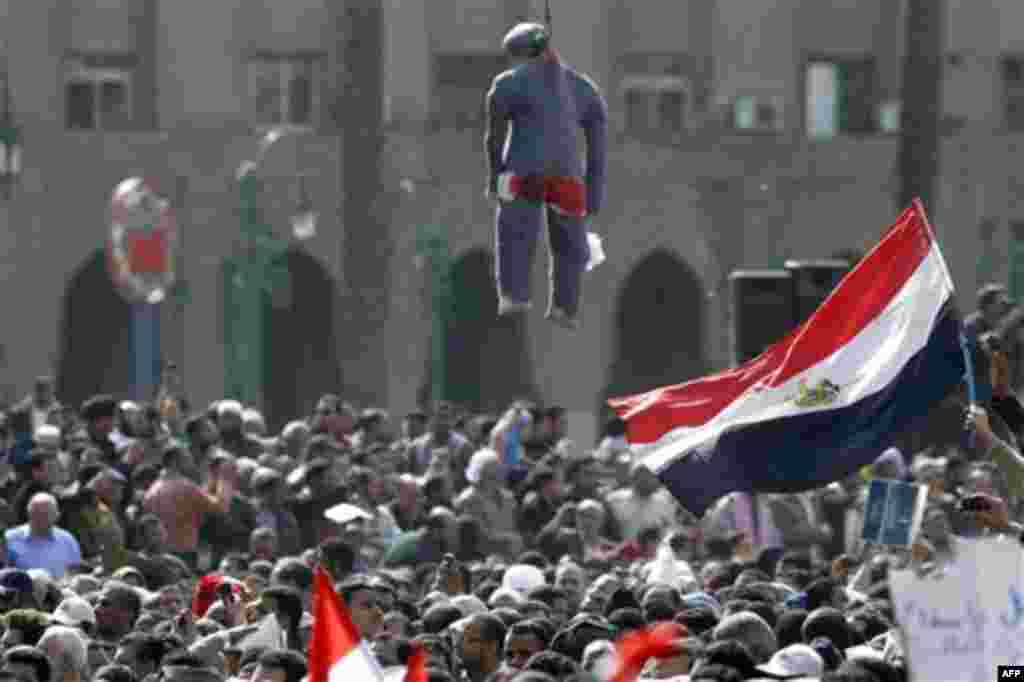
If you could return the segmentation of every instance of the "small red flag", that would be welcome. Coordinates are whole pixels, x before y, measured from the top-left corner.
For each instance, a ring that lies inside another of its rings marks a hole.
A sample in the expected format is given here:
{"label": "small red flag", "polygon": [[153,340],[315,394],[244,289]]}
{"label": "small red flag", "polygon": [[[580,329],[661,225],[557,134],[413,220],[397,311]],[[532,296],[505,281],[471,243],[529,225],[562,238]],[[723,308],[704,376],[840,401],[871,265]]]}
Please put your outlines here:
{"label": "small red flag", "polygon": [[677,654],[677,641],[688,634],[684,626],[670,622],[664,622],[645,629],[629,633],[619,639],[616,645],[618,664],[610,682],[633,682],[637,679],[645,664],[651,658],[666,658]]}
{"label": "small red flag", "polygon": [[330,579],[322,568],[317,568],[314,579],[313,608],[313,630],[308,652],[309,682],[345,682],[374,680],[381,681],[383,676],[378,665],[363,645],[357,626],[353,623],[348,610],[334,589]]}
{"label": "small red flag", "polygon": [[427,653],[423,646],[418,643],[413,643],[413,651],[406,661],[406,672],[404,678],[404,682],[428,682],[427,665]]}

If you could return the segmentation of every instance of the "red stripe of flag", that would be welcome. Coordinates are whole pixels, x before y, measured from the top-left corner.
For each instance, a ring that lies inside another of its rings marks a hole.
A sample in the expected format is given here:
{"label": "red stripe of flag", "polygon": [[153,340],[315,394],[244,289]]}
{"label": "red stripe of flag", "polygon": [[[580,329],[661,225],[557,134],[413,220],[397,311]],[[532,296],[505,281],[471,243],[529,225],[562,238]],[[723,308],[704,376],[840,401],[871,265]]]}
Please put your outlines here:
{"label": "red stripe of flag", "polygon": [[361,637],[357,627],[352,621],[349,612],[334,589],[330,579],[322,568],[317,568],[314,579],[313,606],[313,628],[308,654],[309,682],[328,682],[330,669],[359,646]]}
{"label": "red stripe of flag", "polygon": [[840,283],[833,293],[810,319],[756,358],[736,368],[684,383],[655,389],[647,393],[609,400],[610,407],[628,423],[628,440],[640,444],[652,443],[676,428],[698,426],[708,422],[747,391],[758,385],[768,387],[781,385],[794,376],[823,361],[856,336],[883,311],[919,267],[931,248],[931,232],[922,206],[917,202],[905,210],[879,243]]}

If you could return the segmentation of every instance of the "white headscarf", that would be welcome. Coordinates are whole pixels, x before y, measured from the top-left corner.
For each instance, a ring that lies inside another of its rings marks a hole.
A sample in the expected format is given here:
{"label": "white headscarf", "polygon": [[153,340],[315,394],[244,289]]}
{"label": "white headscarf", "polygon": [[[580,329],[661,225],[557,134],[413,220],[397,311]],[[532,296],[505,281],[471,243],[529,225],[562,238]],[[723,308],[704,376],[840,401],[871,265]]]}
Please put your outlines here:
{"label": "white headscarf", "polygon": [[507,568],[504,575],[502,585],[503,588],[508,588],[524,595],[534,588],[546,584],[544,573],[537,567],[527,564],[517,564]]}
{"label": "white headscarf", "polygon": [[500,463],[500,458],[496,451],[490,448],[483,448],[472,455],[469,463],[466,469],[466,478],[472,484],[477,484],[480,480],[480,475],[485,467],[490,463]]}

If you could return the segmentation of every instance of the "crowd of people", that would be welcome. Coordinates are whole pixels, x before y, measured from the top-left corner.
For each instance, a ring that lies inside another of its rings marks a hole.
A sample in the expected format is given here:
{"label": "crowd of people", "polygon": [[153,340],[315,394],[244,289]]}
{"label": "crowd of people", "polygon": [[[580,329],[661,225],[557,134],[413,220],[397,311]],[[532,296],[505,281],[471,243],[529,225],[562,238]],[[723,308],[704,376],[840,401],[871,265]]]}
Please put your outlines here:
{"label": "crowd of people", "polygon": [[[404,665],[413,651],[426,651],[429,682],[607,682],[621,661],[623,637],[673,623],[671,645],[637,671],[642,678],[724,682],[763,679],[805,679],[829,682],[898,682],[909,677],[886,577],[895,568],[937,569],[954,557],[953,535],[1016,534],[1024,503],[1024,470],[1008,405],[968,413],[969,438],[909,454],[889,448],[868,469],[818,490],[797,494],[730,494],[699,519],[684,510],[626,442],[626,423],[613,417],[594,448],[567,440],[564,410],[521,402],[499,415],[470,414],[446,403],[393,420],[383,409],[358,410],[336,395],[321,396],[313,413],[270,433],[259,411],[228,399],[191,412],[183,396],[166,394],[146,405],[99,394],[73,410],[58,402],[51,379],[43,377],[26,399],[3,412],[0,517],[6,522],[0,574],[0,682],[226,682],[299,682],[308,676],[314,570],[326,570],[385,676]],[[860,536],[868,481],[876,477],[927,485],[928,501],[920,533],[909,548],[864,546]],[[1005,363],[986,341],[994,384],[1003,381]]]}

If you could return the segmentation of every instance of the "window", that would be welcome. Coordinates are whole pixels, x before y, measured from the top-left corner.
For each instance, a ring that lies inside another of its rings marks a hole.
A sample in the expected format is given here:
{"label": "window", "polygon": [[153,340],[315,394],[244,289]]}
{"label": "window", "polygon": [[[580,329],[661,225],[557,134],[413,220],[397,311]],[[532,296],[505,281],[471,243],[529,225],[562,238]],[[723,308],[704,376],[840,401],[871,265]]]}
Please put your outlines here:
{"label": "window", "polygon": [[1011,131],[1024,131],[1024,56],[1011,56],[1003,59],[1002,68],[1005,119],[1007,129]]}
{"label": "window", "polygon": [[725,101],[722,106],[724,126],[730,130],[742,132],[779,132],[783,127],[783,106],[781,97],[769,97],[744,95],[737,97],[730,101]]}
{"label": "window", "polygon": [[487,53],[464,53],[460,54],[437,54],[434,58],[434,90],[433,119],[436,127],[462,129],[483,127],[486,123],[485,96],[494,78],[508,68],[508,61],[504,55]]}
{"label": "window", "polygon": [[289,125],[301,127],[315,126],[320,94],[317,87],[320,77],[322,58],[312,55],[301,56],[259,55],[248,60],[249,95],[251,108],[256,124],[271,125]]}
{"label": "window", "polygon": [[66,114],[66,127],[71,130],[123,130],[131,128],[133,123],[133,83],[136,65],[135,57],[125,56],[104,56],[92,55],[73,58],[67,61],[65,88]]}
{"label": "window", "polygon": [[625,131],[627,135],[637,137],[671,136],[680,135],[685,132],[689,123],[690,99],[688,82],[679,76],[627,76],[623,81],[622,87],[625,107]]}
{"label": "window", "polygon": [[881,103],[878,108],[878,130],[883,133],[898,133],[901,128],[901,115],[902,105],[900,100],[888,100]]}
{"label": "window", "polygon": [[877,70],[873,59],[822,59],[811,59],[807,64],[805,76],[806,114],[806,128],[809,138],[826,139],[845,134],[867,134],[878,130],[878,117]]}
{"label": "window", "polygon": [[619,66],[624,75],[620,86],[625,119],[623,123],[624,132],[630,137],[662,139],[682,135],[692,123],[691,119],[693,107],[691,81],[685,76],[692,67],[692,61],[687,55],[679,53],[628,53],[619,58]]}

